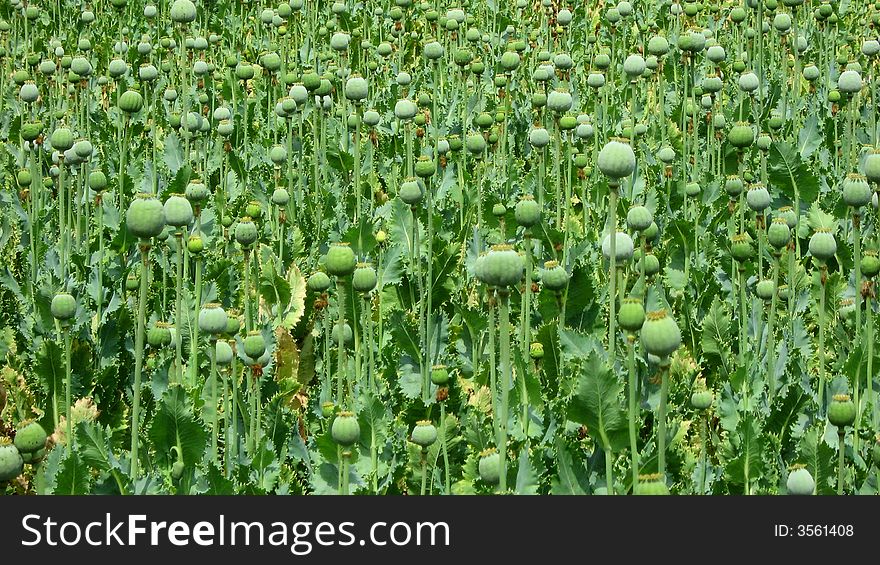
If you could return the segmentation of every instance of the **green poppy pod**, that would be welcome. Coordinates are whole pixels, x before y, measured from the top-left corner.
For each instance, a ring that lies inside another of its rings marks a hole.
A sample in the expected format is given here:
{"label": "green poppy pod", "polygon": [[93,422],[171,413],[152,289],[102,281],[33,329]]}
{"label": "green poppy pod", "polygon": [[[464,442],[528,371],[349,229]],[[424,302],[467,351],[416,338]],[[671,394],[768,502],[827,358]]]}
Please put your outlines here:
{"label": "green poppy pod", "polygon": [[626,220],[629,229],[640,232],[648,228],[653,221],[653,215],[645,206],[639,205],[633,205],[628,211]]}
{"label": "green poppy pod", "polygon": [[315,292],[324,292],[330,288],[331,281],[328,275],[322,271],[317,271],[308,278],[306,285],[308,290]]}
{"label": "green poppy pod", "polygon": [[866,177],[860,174],[852,173],[845,178],[842,184],[843,201],[850,207],[857,208],[865,206],[870,203],[873,192],[868,182]]}
{"label": "green poppy pod", "polygon": [[398,195],[402,201],[410,206],[418,206],[423,200],[425,192],[422,182],[416,178],[408,178],[399,186]]}
{"label": "green poppy pod", "polygon": [[754,249],[752,245],[752,239],[748,233],[735,234],[731,239],[731,245],[730,252],[732,257],[739,262],[743,262],[751,259],[754,255]]}
{"label": "green poppy pod", "polygon": [[331,436],[336,443],[344,447],[350,447],[358,442],[360,437],[360,427],[354,412],[342,411],[336,415],[331,426]]}
{"label": "green poppy pod", "polygon": [[334,324],[331,332],[332,340],[337,346],[341,345],[350,346],[353,341],[353,332],[351,326],[346,322],[342,327],[342,332],[340,335],[340,327],[338,324]]}
{"label": "green poppy pod", "polygon": [[787,246],[791,239],[791,230],[783,217],[776,216],[768,228],[767,234],[769,243],[776,249],[780,250]]}
{"label": "green poppy pod", "polygon": [[481,480],[489,485],[494,486],[498,484],[500,480],[501,467],[500,460],[500,456],[495,448],[489,448],[480,453],[480,458],[478,464],[478,470]]}
{"label": "green poppy pod", "polygon": [[[623,232],[616,232],[615,237],[615,260],[616,264],[621,265],[632,258],[634,250],[634,244],[632,238],[627,234]],[[611,249],[611,234],[605,236],[602,242],[602,252],[605,259],[610,261]]]}
{"label": "green poppy pod", "polygon": [[330,245],[326,255],[325,264],[328,274],[338,277],[344,277],[352,274],[356,267],[356,261],[354,252],[347,242],[338,242]]}
{"label": "green poppy pod", "polygon": [[403,121],[412,119],[418,111],[416,104],[412,100],[403,98],[397,101],[394,108],[394,114],[396,118]]}
{"label": "green poppy pod", "polygon": [[373,110],[369,110],[363,113],[363,123],[369,127],[374,127],[378,125],[381,120],[381,116],[377,111]]}
{"label": "green poppy pod", "polygon": [[502,55],[499,61],[499,65],[504,72],[511,73],[519,67],[521,62],[520,55],[515,51],[505,51]]}
{"label": "green poppy pod", "polygon": [[751,126],[745,123],[741,122],[733,126],[728,133],[727,136],[728,141],[736,148],[741,149],[749,147],[754,141],[754,132]]}
{"label": "green poppy pod", "polygon": [[146,193],[138,193],[129,205],[126,214],[126,223],[128,231],[140,239],[149,239],[158,235],[162,232],[166,223],[163,205],[154,195]]}
{"label": "green poppy pod", "polygon": [[185,188],[185,197],[192,203],[197,205],[203,203],[208,198],[209,194],[208,190],[205,184],[198,179],[194,179],[189,182]]}
{"label": "green poppy pod", "polygon": [[227,325],[227,314],[220,304],[214,303],[207,303],[200,309],[198,317],[198,326],[200,330],[216,336],[225,332]]}
{"label": "green poppy pod", "polygon": [[792,470],[789,474],[786,482],[786,486],[788,495],[805,496],[814,495],[816,485],[812,476],[805,466],[799,464],[794,466]]}
{"label": "green poppy pod", "polygon": [[559,127],[561,131],[571,131],[577,127],[577,120],[575,116],[569,115],[565,115],[560,117],[558,121]]}
{"label": "green poppy pod", "polygon": [[755,291],[756,296],[763,300],[767,301],[771,300],[773,295],[776,290],[775,286],[772,280],[767,279],[763,279],[756,284]]}
{"label": "green poppy pod", "polygon": [[558,89],[549,92],[547,100],[547,107],[552,111],[559,114],[567,112],[572,108],[572,97],[569,92]]}
{"label": "green poppy pod", "polygon": [[667,39],[661,35],[654,35],[648,41],[647,50],[650,55],[661,57],[667,54],[669,50],[669,44]]}
{"label": "green poppy pod", "polygon": [[74,136],[70,129],[66,127],[58,127],[51,133],[50,141],[52,148],[62,152],[72,148],[74,141]]}
{"label": "green poppy pod", "polygon": [[258,229],[250,217],[245,216],[240,219],[235,228],[234,235],[237,242],[243,247],[247,248],[254,244],[258,238]]}
{"label": "green poppy pod", "polygon": [[64,322],[72,319],[76,312],[76,303],[74,297],[70,294],[66,292],[60,292],[55,294],[51,302],[50,310],[54,318],[60,321]]}
{"label": "green poppy pod", "polygon": [[476,155],[482,154],[485,150],[487,146],[486,140],[482,134],[478,133],[472,133],[467,136],[465,142],[466,148],[471,154]]}
{"label": "green poppy pod", "polygon": [[275,205],[279,207],[283,207],[287,206],[290,200],[290,196],[288,190],[282,187],[279,187],[274,190],[271,198],[271,202]]}
{"label": "green poppy pod", "polygon": [[233,361],[234,353],[232,347],[228,341],[224,340],[217,340],[215,346],[215,359],[217,364],[221,366],[229,365]]}
{"label": "green poppy pod", "polygon": [[563,71],[568,71],[574,66],[574,62],[570,55],[566,53],[557,53],[553,58],[553,64],[556,69]]}
{"label": "green poppy pod", "polygon": [[234,130],[234,126],[232,122],[228,120],[224,120],[219,123],[217,127],[217,131],[221,136],[226,137],[230,136]]}
{"label": "green poppy pod", "polygon": [[654,474],[640,475],[635,492],[636,495],[651,496],[658,496],[669,495],[670,492],[663,478],[658,472]]}
{"label": "green poppy pod", "polygon": [[838,76],[837,87],[840,92],[847,94],[854,94],[859,92],[863,86],[862,78],[858,71],[854,70],[846,70]]}
{"label": "green poppy pod", "polygon": [[227,326],[226,324],[225,334],[232,336],[237,335],[241,328],[241,322],[238,311],[230,308],[227,312]]}
{"label": "green poppy pod", "polygon": [[106,175],[101,171],[92,171],[89,175],[88,180],[88,184],[91,189],[96,192],[100,192],[104,190],[107,186],[108,182]]}
{"label": "green poppy pod", "polygon": [[86,77],[90,76],[93,70],[92,66],[88,59],[81,56],[71,58],[70,70],[81,77]]}
{"label": "green poppy pod", "polygon": [[704,388],[700,388],[692,393],[690,400],[691,406],[696,410],[703,411],[707,410],[711,407],[714,400],[712,392]]}
{"label": "green poppy pod", "polygon": [[656,156],[658,160],[665,164],[671,164],[674,160],[676,155],[674,149],[670,146],[667,145],[660,148],[657,152]]}
{"label": "green poppy pod", "polygon": [[[234,71],[235,75],[238,80],[248,80],[253,79],[255,75],[255,71],[252,65],[248,63],[244,62],[239,62],[236,66]],[[320,81],[319,84],[320,87]]]}
{"label": "green poppy pod", "polygon": [[108,68],[108,74],[113,78],[117,78],[121,77],[127,73],[129,69],[129,67],[125,60],[117,57],[110,61]]}
{"label": "green poppy pod", "polygon": [[177,194],[172,194],[166,201],[163,207],[166,223],[169,225],[180,228],[189,225],[193,218],[193,209],[191,204],[183,195]]}
{"label": "green poppy pod", "polygon": [[22,474],[23,467],[23,458],[19,451],[8,438],[2,437],[0,440],[0,483],[11,481]]}
{"label": "green poppy pod", "polygon": [[444,386],[448,384],[450,380],[450,373],[445,365],[440,364],[432,366],[431,372],[431,379],[432,383],[438,386]]}
{"label": "green poppy pod", "polygon": [[438,434],[437,429],[431,421],[427,420],[417,422],[411,434],[410,438],[413,443],[425,449],[437,441]]}
{"label": "green poppy pod", "polygon": [[880,271],[880,259],[876,250],[865,250],[863,253],[860,263],[862,274],[869,278],[875,277]]}
{"label": "green poppy pod", "polygon": [[377,275],[376,271],[370,263],[357,263],[356,267],[353,273],[352,282],[352,288],[357,292],[364,293],[368,293],[375,289],[378,281]]}
{"label": "green poppy pod", "polygon": [[805,79],[811,82],[816,81],[819,77],[821,73],[817,66],[811,63],[804,67],[802,73]]}
{"label": "green poppy pod", "polygon": [[685,184],[685,194],[689,197],[693,198],[699,196],[701,190],[700,183],[692,181]]}
{"label": "green poppy pod", "polygon": [[713,63],[717,65],[725,61],[726,59],[726,50],[720,45],[716,44],[711,46],[706,50],[706,54],[707,58]]}
{"label": "green poppy pod", "polygon": [[147,343],[150,347],[158,349],[159,348],[165,347],[171,344],[172,338],[169,324],[162,322],[157,322],[154,326],[148,329],[146,337]]}
{"label": "green poppy pod", "polygon": [[532,128],[529,133],[529,142],[533,147],[542,148],[548,145],[550,141],[550,133],[544,128],[538,127],[536,128]]}
{"label": "green poppy pod", "polygon": [[17,172],[16,176],[16,180],[19,187],[26,188],[30,186],[32,182],[32,172],[28,169],[22,169]]}
{"label": "green poppy pod", "polygon": [[835,255],[837,251],[837,244],[834,236],[831,230],[826,228],[818,228],[809,241],[809,251],[820,263],[824,263]]}
{"label": "green poppy pod", "polygon": [[645,70],[646,66],[644,58],[638,54],[630,54],[625,60],[623,66],[624,71],[628,78],[633,81],[642,76]]}
{"label": "green poppy pod", "polygon": [[641,340],[646,351],[661,358],[666,358],[679,348],[681,344],[681,333],[674,319],[670,317],[665,309],[647,312],[646,319],[641,330]]}
{"label": "green poppy pod", "polygon": [[742,91],[750,93],[758,89],[760,82],[758,76],[752,70],[741,74],[738,81],[738,85]]}
{"label": "green poppy pod", "polygon": [[425,58],[431,61],[436,61],[443,57],[445,50],[442,45],[437,41],[431,41],[426,43],[423,50],[423,54]]}
{"label": "green poppy pod", "polygon": [[754,183],[749,189],[746,195],[748,207],[757,212],[761,212],[770,206],[772,199],[765,185],[761,183]]}
{"label": "green poppy pod", "polygon": [[641,298],[633,297],[627,297],[622,301],[618,315],[618,322],[621,328],[631,333],[634,333],[642,329],[646,316]]}
{"label": "green poppy pod", "polygon": [[852,425],[855,420],[856,414],[856,406],[848,394],[837,394],[832,397],[832,400],[828,407],[827,417],[830,423],[839,428],[843,428]]}
{"label": "green poppy pod", "polygon": [[563,291],[568,284],[569,275],[565,268],[560,265],[556,260],[545,262],[544,267],[540,273],[541,283],[545,289],[555,292]]}
{"label": "green poppy pod", "polygon": [[605,83],[605,77],[603,73],[597,72],[591,72],[587,78],[587,83],[591,88],[596,89],[601,88]]}
{"label": "green poppy pod", "polygon": [[433,176],[436,171],[435,161],[426,156],[422,155],[417,160],[414,166],[414,169],[417,176],[421,178],[425,178]]}
{"label": "green poppy pod", "polygon": [[253,220],[258,220],[262,215],[262,208],[261,203],[255,200],[250,200],[247,204],[245,208],[245,214]]}
{"label": "green poppy pod", "polygon": [[862,172],[869,181],[873,183],[880,183],[880,149],[874,149],[864,159],[862,166]]}
{"label": "green poppy pod", "polygon": [[345,82],[344,94],[347,99],[357,103],[361,102],[367,98],[369,89],[367,80],[361,76],[354,74]]}
{"label": "green poppy pod", "polygon": [[604,145],[598,156],[597,163],[600,171],[610,179],[615,181],[631,175],[635,168],[636,163],[634,151],[629,144],[619,140],[612,140]]}
{"label": "green poppy pod", "polygon": [[660,269],[659,259],[653,253],[649,252],[639,260],[639,271],[644,270],[645,276],[650,277],[656,275]]}
{"label": "green poppy pod", "polygon": [[514,213],[514,217],[519,225],[526,228],[530,228],[538,224],[541,219],[541,210],[540,206],[533,196],[528,194],[522,196],[515,206]]}
{"label": "green poppy pod", "polygon": [[794,210],[791,206],[783,206],[778,210],[779,217],[783,218],[791,230],[797,226],[798,218]]}
{"label": "green poppy pod", "polygon": [[23,102],[28,103],[35,103],[39,96],[39,91],[36,85],[33,81],[26,81],[21,87],[19,91],[19,96]]}
{"label": "green poppy pod", "polygon": [[510,245],[500,244],[492,247],[485,257],[483,264],[483,282],[493,287],[504,288],[512,286],[520,282],[524,271],[523,259]]}
{"label": "green poppy pod", "polygon": [[43,123],[39,121],[35,121],[33,122],[26,122],[22,124],[20,132],[21,137],[25,141],[31,142],[37,139],[43,133]]}
{"label": "green poppy pod", "polygon": [[277,166],[283,165],[287,159],[287,151],[285,147],[280,144],[276,144],[271,147],[269,151],[269,157],[273,164]]}
{"label": "green poppy pod", "polygon": [[266,350],[266,343],[262,333],[258,330],[251,330],[244,339],[244,353],[251,359],[256,361],[263,356]]}
{"label": "green poppy pod", "polygon": [[14,445],[20,453],[34,453],[46,447],[47,434],[43,427],[38,422],[31,420],[23,420],[19,425],[15,432]]}
{"label": "green poppy pod", "polygon": [[169,15],[172,21],[179,24],[185,24],[193,22],[196,18],[196,5],[190,0],[174,0],[171,6]]}

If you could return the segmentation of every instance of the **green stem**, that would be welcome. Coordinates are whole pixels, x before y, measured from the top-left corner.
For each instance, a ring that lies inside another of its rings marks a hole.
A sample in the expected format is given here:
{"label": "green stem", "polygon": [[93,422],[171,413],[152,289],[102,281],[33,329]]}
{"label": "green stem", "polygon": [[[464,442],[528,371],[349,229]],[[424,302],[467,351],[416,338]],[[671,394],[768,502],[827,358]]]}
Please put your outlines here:
{"label": "green stem", "polygon": [[440,402],[440,419],[441,443],[444,466],[444,478],[445,494],[451,494],[450,471],[446,433],[446,423],[445,400]]}
{"label": "green stem", "polygon": [[775,397],[776,387],[776,375],[775,377],[776,356],[775,335],[774,330],[778,296],[779,262],[779,254],[774,252],[772,271],[773,289],[767,331],[767,347],[768,363],[767,367],[768,395],[769,402],[771,405]]}
{"label": "green stem", "polygon": [[140,407],[141,385],[145,331],[146,305],[149,275],[149,253],[150,245],[148,241],[141,241],[140,248],[142,267],[138,300],[138,312],[135,342],[135,366],[132,413],[131,420],[131,474],[133,489],[138,477],[139,466],[138,453],[140,434]]}
{"label": "green stem", "polygon": [[698,494],[702,495],[705,494],[706,467],[707,463],[707,445],[706,445],[708,434],[708,425],[707,420],[709,416],[705,415],[701,417],[700,437],[701,439],[701,448],[700,455],[701,469],[699,486],[699,490]]}
{"label": "green stem", "polygon": [[637,430],[636,425],[638,405],[637,400],[638,389],[637,388],[637,377],[635,363],[635,341],[636,337],[633,333],[628,336],[628,352],[627,363],[629,380],[628,385],[628,418],[630,442],[631,469],[632,477],[632,492],[635,493],[637,489],[639,472],[639,454],[637,446]]}
{"label": "green stem", "polygon": [[508,417],[508,403],[512,369],[510,360],[509,319],[509,292],[506,288],[499,291],[500,301],[500,319],[499,326],[501,366],[502,371],[501,388],[501,404],[500,427],[501,442],[498,447],[500,455],[500,486],[501,492],[505,492],[507,488],[506,472],[507,468],[507,445],[508,429],[507,425]]}
{"label": "green stem", "polygon": [[839,432],[838,455],[838,474],[837,493],[840,497],[844,492],[844,480],[845,458],[845,433],[842,427]]}
{"label": "green stem", "polygon": [[190,369],[190,382],[191,386],[196,386],[198,379],[198,360],[199,338],[199,330],[197,320],[199,310],[201,306],[202,261],[198,254],[195,259],[195,280],[193,312],[191,326]]}
{"label": "green stem", "polygon": [[177,262],[175,288],[176,288],[175,309],[175,331],[176,337],[175,341],[177,374],[179,383],[183,383],[182,346],[182,309],[181,305],[182,297],[183,265],[184,253],[183,236],[183,232],[181,231],[176,234],[177,246]]}
{"label": "green stem", "polygon": [[818,347],[819,377],[819,389],[818,393],[819,407],[820,412],[824,415],[825,411],[824,404],[826,375],[825,372],[825,326],[825,282],[827,267],[824,265],[821,266],[820,281],[819,316],[819,342]]}
{"label": "green stem", "polygon": [[346,370],[346,352],[344,335],[345,315],[345,281],[339,277],[337,280],[337,298],[338,320],[338,333],[337,350],[338,354],[337,385],[337,397],[336,402],[338,406],[342,406],[343,402],[343,394]]}
{"label": "green stem", "polygon": [[209,344],[209,353],[211,373],[211,390],[213,406],[212,429],[212,439],[211,448],[212,458],[215,466],[219,466],[218,449],[219,419],[218,386],[216,356],[216,339],[212,338]]}
{"label": "green stem", "polygon": [[[855,328],[856,336],[861,335],[862,331],[861,316],[862,304],[861,281],[861,241],[860,216],[857,209],[853,213],[853,245],[854,253],[853,260],[855,271],[855,303],[856,307],[855,318]],[[860,379],[861,365],[860,363],[855,366],[855,372],[853,376],[853,389],[854,393],[853,398],[856,409],[856,418],[854,423],[853,446],[854,452],[858,454],[859,448],[859,432],[862,414],[860,399]]]}
{"label": "green stem", "polygon": [[69,448],[72,451],[75,445],[75,436],[73,435],[72,404],[72,390],[71,373],[71,338],[69,329],[66,325],[63,330],[65,353],[65,373],[66,395],[66,407],[65,407],[67,426],[67,437]]}
{"label": "green stem", "polygon": [[616,261],[616,239],[618,188],[616,181],[609,183],[608,238],[610,236],[609,270],[609,292],[608,296],[609,308],[609,325],[608,336],[609,358],[613,370],[615,356],[616,334],[616,288],[617,284]]}
{"label": "green stem", "polygon": [[427,458],[426,449],[423,448],[421,452],[421,471],[422,471],[420,495],[423,496],[426,494],[427,474]]}
{"label": "green stem", "polygon": [[666,475],[666,415],[667,409],[669,370],[668,357],[661,362],[660,377],[661,375],[661,389],[658,413],[658,435],[657,439],[658,449],[658,471],[661,476],[661,480],[665,481]]}

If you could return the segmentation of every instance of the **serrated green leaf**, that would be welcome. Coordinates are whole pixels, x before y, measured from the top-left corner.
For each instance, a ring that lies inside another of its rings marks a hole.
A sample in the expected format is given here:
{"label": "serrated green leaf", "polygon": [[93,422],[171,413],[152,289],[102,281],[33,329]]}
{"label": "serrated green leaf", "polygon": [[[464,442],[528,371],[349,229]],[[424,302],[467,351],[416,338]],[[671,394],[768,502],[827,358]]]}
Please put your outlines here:
{"label": "serrated green leaf", "polygon": [[628,442],[627,419],[620,402],[621,388],[619,381],[595,352],[591,353],[579,369],[577,393],[569,404],[567,414],[569,419],[587,426],[588,433],[606,450],[617,452],[625,448]]}

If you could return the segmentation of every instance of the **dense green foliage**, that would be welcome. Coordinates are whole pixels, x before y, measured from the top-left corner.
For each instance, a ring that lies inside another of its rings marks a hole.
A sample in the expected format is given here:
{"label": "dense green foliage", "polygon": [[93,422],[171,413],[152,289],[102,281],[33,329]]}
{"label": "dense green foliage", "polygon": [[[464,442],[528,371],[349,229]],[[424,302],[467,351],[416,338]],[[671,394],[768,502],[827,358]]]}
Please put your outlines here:
{"label": "dense green foliage", "polygon": [[876,494],[880,454],[876,335],[878,252],[880,5],[864,0],[781,0],[566,2],[554,0],[361,0],[268,2],[112,0],[3,0],[0,15],[0,484],[4,493],[355,494]]}

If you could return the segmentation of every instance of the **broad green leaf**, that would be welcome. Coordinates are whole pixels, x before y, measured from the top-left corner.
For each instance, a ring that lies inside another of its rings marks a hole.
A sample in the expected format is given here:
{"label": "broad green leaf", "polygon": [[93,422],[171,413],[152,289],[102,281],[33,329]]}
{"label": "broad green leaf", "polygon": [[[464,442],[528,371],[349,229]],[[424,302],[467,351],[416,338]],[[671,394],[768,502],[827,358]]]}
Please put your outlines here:
{"label": "broad green leaf", "polygon": [[702,324],[701,344],[704,354],[726,355],[727,349],[727,343],[731,335],[731,321],[729,313],[725,304],[718,296],[715,296],[709,309],[703,319]]}
{"label": "broad green leaf", "polygon": [[551,494],[566,495],[579,495],[586,494],[589,482],[583,462],[574,460],[568,447],[558,435],[555,444],[556,460],[555,460],[557,472],[551,483]]}
{"label": "broad green leaf", "polygon": [[89,493],[91,481],[91,475],[88,467],[83,461],[77,452],[74,451],[66,456],[61,463],[56,479],[55,487],[53,493],[57,495],[83,495]]}
{"label": "broad green leaf", "polygon": [[806,164],[802,160],[798,150],[790,143],[782,140],[773,142],[769,152],[768,167],[770,187],[780,191],[791,201],[795,201],[795,194],[802,202],[812,202],[817,199],[819,188],[819,180]]}
{"label": "broad green leaf", "polygon": [[569,419],[587,426],[587,431],[603,449],[618,452],[626,447],[628,440],[627,419],[620,402],[621,388],[620,382],[596,353],[591,353],[579,368],[577,394],[570,401],[567,412]]}
{"label": "broad green leaf", "polygon": [[190,404],[187,399],[185,390],[179,386],[172,386],[167,391],[159,403],[149,431],[149,437],[154,446],[156,462],[161,465],[170,465],[177,459],[170,448],[177,446],[181,451],[185,466],[194,466],[201,462],[207,442],[207,427],[194,416]]}

